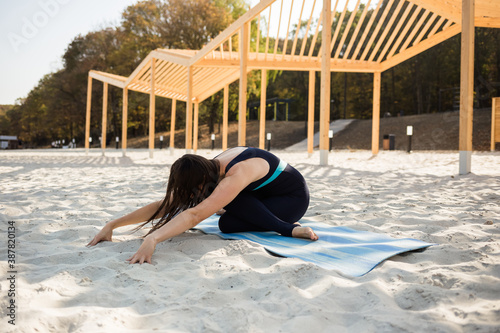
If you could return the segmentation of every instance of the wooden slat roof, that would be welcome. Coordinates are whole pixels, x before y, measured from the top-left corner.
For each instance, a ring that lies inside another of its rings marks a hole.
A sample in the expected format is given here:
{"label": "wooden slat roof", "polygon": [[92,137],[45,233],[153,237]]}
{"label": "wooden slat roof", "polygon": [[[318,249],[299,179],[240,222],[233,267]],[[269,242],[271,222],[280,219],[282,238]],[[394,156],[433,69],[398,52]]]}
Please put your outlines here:
{"label": "wooden slat roof", "polygon": [[[129,77],[94,71],[88,73],[91,77],[119,87],[150,94],[151,60],[155,60],[155,95],[186,101],[187,91],[187,67],[193,66],[193,101],[201,102],[230,83],[238,79],[240,74],[239,34],[243,24],[250,23],[250,40],[247,69],[320,70],[321,62],[321,14],[322,0],[262,0],[199,51],[191,50],[156,49],[147,56]],[[332,19],[331,70],[342,72],[361,72],[370,73],[385,71],[461,32],[461,0],[332,0]],[[476,0],[475,26],[500,28],[500,0]],[[296,30],[301,25],[303,29]]]}

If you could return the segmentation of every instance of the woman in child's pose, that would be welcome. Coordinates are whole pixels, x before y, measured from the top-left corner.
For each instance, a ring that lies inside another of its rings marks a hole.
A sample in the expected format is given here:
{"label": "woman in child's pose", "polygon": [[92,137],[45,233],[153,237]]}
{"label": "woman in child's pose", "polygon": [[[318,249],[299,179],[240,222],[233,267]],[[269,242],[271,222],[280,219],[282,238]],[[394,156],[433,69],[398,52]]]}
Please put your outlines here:
{"label": "woman in child's pose", "polygon": [[194,227],[203,220],[216,213],[222,214],[219,220],[219,227],[222,232],[229,233],[248,231],[275,231],[285,236],[317,240],[318,238],[311,228],[302,226],[296,222],[306,213],[309,202],[309,192],[304,179],[298,171],[274,155],[264,150],[246,147],[237,147],[225,151],[213,159],[209,160],[201,156],[187,154],[178,159],[171,167],[165,198],[141,208],[125,216],[107,223],[87,246],[93,246],[102,241],[111,241],[113,230],[118,227],[143,222],[138,229],[151,222],[152,227],[137,252],[127,260],[131,263],[150,263],[155,248],[158,243],[178,235]]}

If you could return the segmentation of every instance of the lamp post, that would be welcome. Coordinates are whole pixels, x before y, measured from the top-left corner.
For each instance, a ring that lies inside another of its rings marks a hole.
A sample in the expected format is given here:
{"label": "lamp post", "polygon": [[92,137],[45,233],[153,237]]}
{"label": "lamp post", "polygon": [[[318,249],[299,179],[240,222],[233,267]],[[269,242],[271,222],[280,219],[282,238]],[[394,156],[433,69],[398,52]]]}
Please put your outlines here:
{"label": "lamp post", "polygon": [[270,151],[271,147],[271,133],[267,133],[266,140],[267,138],[267,151]]}
{"label": "lamp post", "polygon": [[213,151],[215,147],[215,134],[212,133],[211,135],[212,149]]}
{"label": "lamp post", "polygon": [[413,126],[407,126],[408,145],[407,153],[411,153],[411,147],[413,131]]}
{"label": "lamp post", "polygon": [[160,151],[162,149],[163,139],[164,139],[163,136],[160,136]]}
{"label": "lamp post", "polygon": [[117,135],[116,140],[116,149],[118,149],[119,143],[119,138]]}
{"label": "lamp post", "polygon": [[92,137],[89,137],[89,148],[92,148]]}
{"label": "lamp post", "polygon": [[333,143],[333,130],[329,130],[329,151],[333,150],[332,149]]}

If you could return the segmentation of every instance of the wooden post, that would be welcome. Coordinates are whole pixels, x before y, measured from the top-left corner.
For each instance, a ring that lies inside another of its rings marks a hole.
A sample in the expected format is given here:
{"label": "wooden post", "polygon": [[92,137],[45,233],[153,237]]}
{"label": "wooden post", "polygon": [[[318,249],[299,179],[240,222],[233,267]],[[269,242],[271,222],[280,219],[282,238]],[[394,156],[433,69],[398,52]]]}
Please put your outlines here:
{"label": "wooden post", "polygon": [[105,153],[106,143],[107,123],[107,114],[108,94],[108,83],[104,82],[103,85],[103,96],[102,117],[102,123],[101,144],[102,154],[104,157]]}
{"label": "wooden post", "polygon": [[122,114],[122,155],[126,157],[127,141],[127,132],[128,112],[128,88],[125,87],[123,90]]}
{"label": "wooden post", "polygon": [[90,144],[89,145],[90,131],[91,108],[92,92],[92,77],[89,76],[88,79],[87,97],[86,114],[85,138],[85,143],[86,155],[88,155]]}
{"label": "wooden post", "polygon": [[496,98],[493,98],[492,101],[492,108],[491,127],[491,144],[490,149],[492,152],[495,151],[495,127],[496,127],[495,124],[496,119],[495,115],[496,111]]}
{"label": "wooden post", "polygon": [[328,136],[330,119],[331,73],[331,4],[331,0],[323,0],[323,4],[322,13],[323,17],[322,24],[322,34],[321,57],[321,71],[320,116],[320,138],[319,142],[320,146],[320,165],[328,165],[329,140]]}
{"label": "wooden post", "polygon": [[241,28],[240,37],[240,43],[239,47],[240,55],[240,69],[239,92],[239,108],[238,131],[238,146],[245,146],[246,142],[246,125],[247,91],[247,74],[248,52],[249,30],[249,23],[244,23]]}
{"label": "wooden post", "polygon": [[492,99],[492,108],[491,129],[491,151],[495,151],[495,144],[500,141],[500,97],[497,97]]}
{"label": "wooden post", "polygon": [[176,99],[172,99],[171,116],[171,120],[170,139],[170,151],[171,155],[173,155],[175,146],[175,130],[176,110]]}
{"label": "wooden post", "polygon": [[473,105],[474,73],[474,25],[475,11],[474,0],[462,0],[462,22],[461,45],[461,67],[460,100],[459,140],[459,174],[463,175],[471,172],[472,138]]}
{"label": "wooden post", "polygon": [[223,101],[223,119],[222,140],[222,149],[224,152],[227,148],[228,142],[228,111],[229,87],[227,84],[224,86]]}
{"label": "wooden post", "polygon": [[265,146],[265,136],[266,114],[266,110],[267,102],[266,104],[267,95],[266,97],[267,81],[267,70],[263,69],[261,71],[261,85],[260,108],[260,113],[259,118],[260,116],[259,133],[259,148],[264,150]]}
{"label": "wooden post", "polygon": [[185,139],[186,153],[191,153],[192,145],[192,84],[193,78],[192,67],[187,67],[187,92],[186,115],[186,129],[185,131],[186,135]]}
{"label": "wooden post", "polygon": [[200,103],[196,102],[194,104],[194,114],[193,133],[193,149],[194,153],[196,153],[198,146],[198,120],[199,108],[199,104]]}
{"label": "wooden post", "polygon": [[154,153],[155,139],[155,60],[156,59],[152,58],[151,63],[151,70],[150,89],[149,122],[149,158],[153,158]]}
{"label": "wooden post", "polygon": [[307,134],[307,147],[309,156],[313,155],[314,143],[314,122],[315,100],[315,79],[316,71],[309,71],[309,83],[308,106],[308,111]]}
{"label": "wooden post", "polygon": [[379,136],[380,128],[380,107],[381,85],[381,72],[374,72],[373,93],[373,100],[372,123],[372,154],[377,155],[379,151],[379,140],[380,134]]}

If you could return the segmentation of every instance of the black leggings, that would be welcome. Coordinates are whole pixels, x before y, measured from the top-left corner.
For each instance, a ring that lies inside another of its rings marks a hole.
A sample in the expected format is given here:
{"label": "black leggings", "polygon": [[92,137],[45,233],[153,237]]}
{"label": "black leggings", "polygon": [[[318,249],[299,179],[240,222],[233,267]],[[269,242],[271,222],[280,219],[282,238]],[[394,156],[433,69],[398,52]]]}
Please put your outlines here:
{"label": "black leggings", "polygon": [[227,233],[250,231],[275,231],[285,236],[291,237],[293,228],[297,226],[295,223],[305,214],[309,204],[309,195],[307,190],[300,190],[281,196],[273,196],[264,198],[260,198],[252,193],[246,192],[242,192],[229,204],[225,208],[226,212],[219,218],[219,227],[222,232]]}

